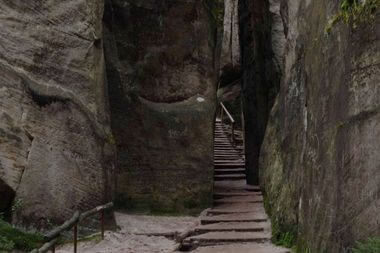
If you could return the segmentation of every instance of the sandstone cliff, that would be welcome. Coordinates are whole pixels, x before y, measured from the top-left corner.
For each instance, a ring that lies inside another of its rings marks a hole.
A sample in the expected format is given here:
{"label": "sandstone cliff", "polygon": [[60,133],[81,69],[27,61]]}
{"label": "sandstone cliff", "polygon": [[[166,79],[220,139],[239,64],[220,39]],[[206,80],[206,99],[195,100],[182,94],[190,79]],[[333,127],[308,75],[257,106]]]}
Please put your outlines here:
{"label": "sandstone cliff", "polygon": [[16,222],[28,223],[32,222],[38,225],[45,225],[48,219],[54,222],[60,222],[71,215],[74,209],[88,209],[111,199],[114,149],[112,144],[108,110],[107,88],[105,84],[102,29],[103,1],[70,0],[66,1],[22,1],[2,0],[0,7],[0,191],[6,193],[5,197],[9,205],[15,192],[17,208],[14,218]]}
{"label": "sandstone cliff", "polygon": [[119,204],[132,208],[141,208],[156,211],[181,211],[207,205],[211,196],[213,169],[213,124],[216,95],[216,54],[215,41],[216,31],[211,18],[213,13],[206,1],[191,0],[187,1],[172,1],[152,0],[148,1],[114,0],[106,4],[105,24],[107,76],[109,84],[112,124],[118,149],[118,158],[117,199]]}
{"label": "sandstone cliff", "polygon": [[[269,12],[270,4],[268,0],[239,0],[240,30],[241,57],[242,69],[242,98],[244,110],[246,157],[246,167],[247,179],[249,184],[258,184],[259,180],[259,157],[260,149],[265,133],[267,119],[276,96],[278,90],[280,79],[280,69],[276,63],[276,58],[280,57],[281,51],[279,48],[276,52],[271,42],[276,40],[272,30],[272,13]],[[273,28],[279,27],[274,25]]]}
{"label": "sandstone cliff", "polygon": [[[319,0],[297,1],[282,1],[280,10],[286,39],[281,89],[271,114],[260,156],[260,178],[267,195],[267,206],[271,211],[274,225],[278,232],[298,235],[298,249],[310,252],[346,252],[355,241],[380,234],[380,211],[380,162],[378,152],[380,145],[379,109],[380,99],[380,23],[379,14],[373,21],[357,24],[356,28],[341,22],[334,26],[329,35],[325,30],[329,22],[339,11],[339,1]],[[277,34],[280,39],[282,34]]]}

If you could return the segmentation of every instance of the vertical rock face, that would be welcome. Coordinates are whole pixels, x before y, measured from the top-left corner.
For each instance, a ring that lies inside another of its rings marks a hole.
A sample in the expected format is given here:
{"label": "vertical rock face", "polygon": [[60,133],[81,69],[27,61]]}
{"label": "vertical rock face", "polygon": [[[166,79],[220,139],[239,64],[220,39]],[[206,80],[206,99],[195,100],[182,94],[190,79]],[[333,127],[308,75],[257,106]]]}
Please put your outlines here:
{"label": "vertical rock face", "polygon": [[313,252],[346,252],[355,241],[380,234],[380,211],[380,161],[378,153],[380,146],[380,116],[379,112],[380,98],[380,30],[379,15],[369,24],[360,24],[355,30],[344,24],[338,24],[329,35],[325,33],[325,28],[334,15],[339,11],[339,1],[318,0],[298,1],[282,1],[281,12],[286,38],[283,72],[280,94],[272,111],[260,157],[260,179],[268,197],[272,213],[272,221],[283,231],[298,231],[298,247]]}
{"label": "vertical rock face", "polygon": [[38,225],[43,225],[46,218],[56,222],[60,222],[71,215],[74,209],[86,210],[110,199],[113,163],[113,145],[111,139],[104,71],[104,65],[102,43],[102,25],[103,1],[81,1],[76,0],[60,1],[19,1],[3,0],[0,9],[0,182],[15,192],[18,209],[15,218],[17,222],[28,223],[32,221]]}
{"label": "vertical rock face", "polygon": [[221,55],[220,64],[222,71],[224,66],[230,65],[234,67],[240,68],[240,53],[239,30],[239,25],[238,0],[225,0],[224,5],[223,35]]}
{"label": "vertical rock face", "polygon": [[[277,59],[280,59],[281,49],[275,48],[277,54],[274,53],[271,43],[272,33],[279,34],[272,31],[272,23],[269,0],[239,0],[240,29],[240,35],[242,62],[242,97],[246,132],[245,132],[247,179],[249,184],[258,184],[259,177],[258,166],[260,147],[264,137],[267,119],[277,93],[280,80],[280,70]],[[279,27],[276,22],[274,28]]]}
{"label": "vertical rock face", "polygon": [[117,196],[119,203],[135,208],[143,208],[158,209],[162,211],[180,211],[185,208],[199,207],[209,199],[212,186],[213,123],[216,97],[214,59],[216,33],[212,26],[205,2],[196,0],[181,1],[155,0],[146,1],[112,0],[107,3],[105,19],[107,75],[109,84],[112,124],[118,148],[118,159]]}

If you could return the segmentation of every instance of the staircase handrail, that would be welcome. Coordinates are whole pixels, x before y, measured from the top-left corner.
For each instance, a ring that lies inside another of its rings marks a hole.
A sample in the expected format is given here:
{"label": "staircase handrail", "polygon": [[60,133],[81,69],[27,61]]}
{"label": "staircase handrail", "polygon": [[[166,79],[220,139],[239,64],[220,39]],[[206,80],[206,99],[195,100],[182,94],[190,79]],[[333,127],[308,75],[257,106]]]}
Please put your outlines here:
{"label": "staircase handrail", "polygon": [[50,250],[54,253],[56,244],[58,242],[58,238],[62,232],[70,229],[74,227],[74,241],[73,239],[74,247],[74,253],[78,252],[77,251],[77,243],[78,239],[77,232],[77,226],[79,222],[97,213],[100,213],[101,233],[101,238],[104,239],[105,225],[104,220],[105,210],[113,207],[113,203],[111,202],[104,205],[98,206],[88,211],[81,213],[77,210],[72,217],[63,224],[44,235],[44,239],[46,243],[40,248],[32,250],[30,253],[44,253]]}
{"label": "staircase handrail", "polygon": [[231,124],[231,139],[232,143],[235,143],[235,136],[234,132],[235,128],[235,121],[234,119],[223,103],[224,102],[220,102],[221,109],[220,116],[221,121],[223,124],[223,117],[224,111],[228,117]]}

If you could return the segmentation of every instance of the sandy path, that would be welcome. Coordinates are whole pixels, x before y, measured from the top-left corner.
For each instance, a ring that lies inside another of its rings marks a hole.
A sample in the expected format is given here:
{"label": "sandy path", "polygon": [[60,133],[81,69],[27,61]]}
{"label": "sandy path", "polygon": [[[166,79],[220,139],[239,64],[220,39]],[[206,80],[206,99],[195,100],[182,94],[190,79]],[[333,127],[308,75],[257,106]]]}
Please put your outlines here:
{"label": "sandy path", "polygon": [[[99,242],[93,241],[81,242],[78,246],[78,252],[83,253],[154,253],[173,252],[176,246],[175,242],[162,236],[154,236],[138,235],[142,233],[167,233],[176,231],[181,232],[192,226],[196,222],[197,218],[193,217],[165,217],[157,216],[131,215],[120,213],[115,213],[117,225],[120,226],[121,230],[116,232],[106,232],[104,240]],[[68,244],[59,248],[56,252],[61,253],[73,253],[73,244]]]}

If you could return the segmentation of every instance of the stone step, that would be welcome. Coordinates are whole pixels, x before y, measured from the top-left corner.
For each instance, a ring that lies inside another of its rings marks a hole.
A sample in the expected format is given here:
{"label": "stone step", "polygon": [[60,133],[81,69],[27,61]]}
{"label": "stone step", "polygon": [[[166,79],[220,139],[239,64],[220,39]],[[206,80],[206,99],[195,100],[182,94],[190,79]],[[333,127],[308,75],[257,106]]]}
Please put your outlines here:
{"label": "stone step", "polygon": [[268,219],[265,213],[257,212],[252,212],[248,213],[241,213],[225,214],[213,216],[204,217],[200,220],[202,225],[209,224],[225,222],[264,222]]}
{"label": "stone step", "polygon": [[260,187],[259,186],[255,186],[247,185],[245,180],[241,180],[237,181],[230,182],[226,181],[222,181],[216,182],[214,184],[214,190],[217,191],[260,191]]}
{"label": "stone step", "polygon": [[232,159],[221,159],[214,161],[214,163],[219,164],[230,164],[228,163],[234,164],[239,163],[243,165],[243,168],[245,164],[244,159],[240,158],[236,160]]}
{"label": "stone step", "polygon": [[[222,159],[229,159],[229,157],[228,157],[224,154],[220,155],[222,154],[214,154],[214,157],[217,157],[219,160],[219,158]],[[239,154],[231,154],[231,156],[236,157],[237,157],[242,160],[245,160],[244,156]]]}
{"label": "stone step", "polygon": [[249,209],[243,209],[227,210],[213,209],[207,211],[207,214],[212,216],[221,215],[236,214],[240,214],[249,213],[253,211],[264,212],[266,212],[265,211],[264,207],[259,208],[259,206],[257,209],[253,209],[247,210]]}
{"label": "stone step", "polygon": [[247,186],[243,187],[247,190],[252,191],[261,191],[261,190],[260,186],[245,185]]}
{"label": "stone step", "polygon": [[243,154],[243,151],[240,149],[233,148],[229,148],[217,147],[218,148],[214,148],[214,153],[217,152],[235,152],[241,154]]}
{"label": "stone step", "polygon": [[215,169],[218,170],[234,169],[245,169],[244,164],[242,163],[238,163],[241,165],[239,166],[227,166],[232,164],[229,164],[225,166],[223,165],[225,164],[217,163],[215,164],[214,165]]}
{"label": "stone step", "polygon": [[239,150],[232,149],[228,150],[226,150],[214,149],[214,155],[215,153],[226,154],[235,154],[244,155],[244,153]]}
{"label": "stone step", "polygon": [[222,146],[222,148],[224,147],[234,149],[242,150],[244,148],[241,146],[236,146],[231,144],[225,143],[214,143],[214,147]]}
{"label": "stone step", "polygon": [[242,148],[230,145],[220,144],[215,144],[214,146],[214,150],[217,150],[222,149],[220,150],[225,150],[225,149],[239,152],[243,152],[243,149]]}
{"label": "stone step", "polygon": [[245,162],[245,158],[242,156],[235,154],[237,155],[230,156],[226,157],[228,156],[222,156],[214,155],[214,158],[218,158],[213,160],[215,161],[213,162],[219,162],[219,163],[224,161],[227,162],[234,161],[232,162],[236,161]]}
{"label": "stone step", "polygon": [[193,253],[288,253],[292,252],[288,249],[277,247],[269,243],[254,243],[250,242],[252,243],[235,243],[228,245],[220,245],[205,247],[200,247],[196,249]]}
{"label": "stone step", "polygon": [[244,164],[244,162],[245,158],[244,160],[242,157],[231,158],[223,157],[218,158],[220,157],[217,158],[219,159],[215,159],[214,162],[215,163],[231,163],[229,162],[235,163],[239,162],[240,163]]}
{"label": "stone step", "polygon": [[227,175],[234,174],[243,174],[245,173],[245,169],[243,168],[240,168],[236,169],[215,169],[214,172],[215,175],[224,175],[229,174]]}
{"label": "stone step", "polygon": [[[223,132],[214,132],[214,134],[222,135],[226,137],[231,138],[232,134],[231,136],[231,132],[230,130],[226,130]],[[235,132],[235,140],[239,140],[242,141],[243,139],[242,135],[236,134]]]}
{"label": "stone step", "polygon": [[234,180],[239,180],[247,178],[245,174],[233,174],[231,175],[215,175],[214,178],[215,181],[219,181]]}
{"label": "stone step", "polygon": [[230,151],[226,151],[220,152],[219,150],[216,154],[216,152],[214,152],[214,156],[217,156],[229,158],[231,156],[237,156],[242,158],[243,160],[245,157],[245,156],[242,152],[234,151],[236,150],[231,150]]}
{"label": "stone step", "polygon": [[235,165],[239,164],[240,166],[244,168],[245,167],[245,163],[244,161],[240,159],[236,160],[232,160],[233,159],[229,160],[216,160],[214,161],[214,165],[228,165],[230,164]]}
{"label": "stone step", "polygon": [[226,242],[230,243],[243,242],[267,242],[272,238],[267,233],[261,232],[212,232],[190,237],[186,241],[191,243],[197,241],[199,246],[212,245],[217,245],[221,243],[226,243]]}
{"label": "stone step", "polygon": [[220,169],[235,168],[244,168],[245,166],[245,164],[244,163],[230,164],[232,163],[227,164],[223,164],[217,163],[218,164],[214,164],[214,166],[216,169]]}
{"label": "stone step", "polygon": [[220,223],[216,223],[199,226],[195,228],[195,232],[198,233],[219,232],[233,231],[240,232],[256,232],[263,231],[265,226],[266,225],[260,222],[222,222]]}
{"label": "stone step", "polygon": [[243,156],[239,155],[233,155],[229,156],[221,155],[214,155],[214,161],[223,160],[229,159],[232,160],[243,160],[244,162],[245,158]]}
{"label": "stone step", "polygon": [[214,198],[218,198],[232,197],[249,196],[260,196],[263,194],[260,192],[242,191],[229,192],[215,191],[213,195],[214,195]]}
{"label": "stone step", "polygon": [[220,163],[220,161],[245,161],[245,159],[243,157],[239,156],[235,155],[237,156],[235,156],[230,159],[224,156],[214,156],[214,161],[215,163],[218,162]]}
{"label": "stone step", "polygon": [[221,204],[207,211],[209,212],[206,213],[217,215],[224,214],[245,213],[249,213],[253,212],[258,213],[265,213],[263,203],[230,203],[228,204]]}
{"label": "stone step", "polygon": [[254,196],[239,196],[227,197],[219,199],[214,201],[214,204],[219,204],[238,203],[259,203],[263,202],[263,196],[261,195],[258,195]]}
{"label": "stone step", "polygon": [[214,147],[214,151],[233,151],[237,152],[242,153],[242,149],[233,147]]}
{"label": "stone step", "polygon": [[233,164],[231,165],[241,164],[243,168],[244,166],[245,168],[245,164],[244,160],[241,159],[237,160],[229,160],[223,159],[225,160],[218,160],[214,161],[214,164],[219,164],[224,165]]}
{"label": "stone step", "polygon": [[215,156],[221,155],[225,157],[228,155],[239,156],[243,158],[244,158],[245,155],[243,153],[235,151],[216,151],[218,152],[214,152],[214,156]]}

